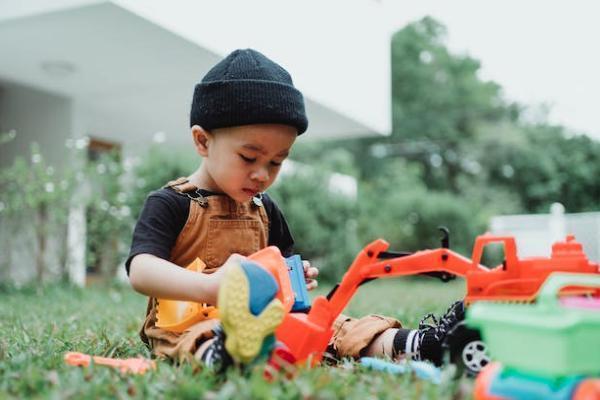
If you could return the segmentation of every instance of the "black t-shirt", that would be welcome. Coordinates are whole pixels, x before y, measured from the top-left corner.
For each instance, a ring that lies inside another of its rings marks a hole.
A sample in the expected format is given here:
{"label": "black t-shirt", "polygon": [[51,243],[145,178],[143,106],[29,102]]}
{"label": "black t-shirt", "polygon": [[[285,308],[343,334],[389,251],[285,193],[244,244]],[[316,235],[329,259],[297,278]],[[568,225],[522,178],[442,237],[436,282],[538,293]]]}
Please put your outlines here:
{"label": "black t-shirt", "polygon": [[[185,225],[188,217],[191,200],[185,195],[179,193],[170,188],[164,188],[153,192],[148,196],[135,227],[129,256],[125,264],[128,275],[131,261],[138,254],[147,253],[168,260],[179,234]],[[286,221],[282,213],[275,203],[267,194],[263,194],[262,201],[269,220],[268,245],[277,246],[285,257],[292,255],[294,242]],[[217,194],[203,190],[199,192],[205,197]]]}

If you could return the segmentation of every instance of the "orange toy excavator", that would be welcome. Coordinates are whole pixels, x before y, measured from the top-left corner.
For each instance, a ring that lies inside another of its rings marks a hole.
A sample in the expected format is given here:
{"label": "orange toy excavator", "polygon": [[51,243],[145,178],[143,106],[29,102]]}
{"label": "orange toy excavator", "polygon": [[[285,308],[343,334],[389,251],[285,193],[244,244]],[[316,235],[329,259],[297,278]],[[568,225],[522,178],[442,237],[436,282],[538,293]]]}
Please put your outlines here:
{"label": "orange toy excavator", "polygon": [[[566,241],[554,244],[551,258],[542,258],[518,259],[514,237],[483,235],[476,239],[472,260],[468,259],[448,249],[448,230],[442,229],[445,235],[443,239],[441,248],[410,253],[387,252],[389,244],[380,238],[365,247],[357,256],[340,282],[327,297],[321,296],[316,297],[308,313],[288,313],[276,333],[277,339],[285,343],[298,362],[313,365],[319,362],[333,333],[332,326],[336,318],[344,309],[360,285],[373,279],[421,274],[437,276],[443,280],[453,279],[456,275],[466,278],[467,283],[466,305],[481,300],[510,301],[532,301],[540,286],[551,272],[558,271],[599,274],[600,265],[589,262],[582,250],[581,245],[575,241],[574,236],[567,236]],[[504,246],[506,261],[501,265],[492,269],[479,264],[485,245],[500,241]]]}

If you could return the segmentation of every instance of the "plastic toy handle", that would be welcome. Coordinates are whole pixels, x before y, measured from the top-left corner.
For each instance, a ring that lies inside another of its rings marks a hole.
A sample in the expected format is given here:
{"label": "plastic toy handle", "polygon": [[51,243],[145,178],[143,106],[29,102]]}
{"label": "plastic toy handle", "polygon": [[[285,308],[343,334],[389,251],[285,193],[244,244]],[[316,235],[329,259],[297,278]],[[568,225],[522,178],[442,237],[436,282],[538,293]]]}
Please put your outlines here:
{"label": "plastic toy handle", "polygon": [[561,289],[566,286],[576,286],[596,287],[600,288],[600,276],[596,275],[580,273],[565,273],[555,272],[550,274],[540,289],[537,299],[540,304],[551,305],[558,305],[558,294]]}
{"label": "plastic toy handle", "polygon": [[144,374],[147,370],[156,368],[155,362],[151,360],[143,358],[135,358],[121,359],[105,357],[93,356],[87,354],[76,352],[67,352],[64,356],[64,360],[68,365],[77,366],[88,366],[93,362],[94,364],[106,366],[118,369],[124,373],[128,372],[136,374]]}
{"label": "plastic toy handle", "polygon": [[441,383],[441,373],[439,369],[431,364],[423,362],[415,361],[401,364],[387,361],[386,360],[370,357],[362,357],[360,360],[361,365],[374,370],[383,371],[392,374],[400,375],[409,372],[413,372],[418,378],[430,381],[436,384]]}

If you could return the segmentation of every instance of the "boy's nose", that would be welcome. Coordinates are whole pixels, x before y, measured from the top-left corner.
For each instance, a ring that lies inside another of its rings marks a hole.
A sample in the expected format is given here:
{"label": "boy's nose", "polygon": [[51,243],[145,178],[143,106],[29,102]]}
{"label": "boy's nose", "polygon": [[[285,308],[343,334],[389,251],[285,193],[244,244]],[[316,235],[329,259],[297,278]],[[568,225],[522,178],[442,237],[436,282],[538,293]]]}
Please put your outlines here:
{"label": "boy's nose", "polygon": [[253,172],[252,177],[252,179],[258,180],[259,181],[264,182],[268,181],[269,177],[269,174],[266,168],[261,168]]}

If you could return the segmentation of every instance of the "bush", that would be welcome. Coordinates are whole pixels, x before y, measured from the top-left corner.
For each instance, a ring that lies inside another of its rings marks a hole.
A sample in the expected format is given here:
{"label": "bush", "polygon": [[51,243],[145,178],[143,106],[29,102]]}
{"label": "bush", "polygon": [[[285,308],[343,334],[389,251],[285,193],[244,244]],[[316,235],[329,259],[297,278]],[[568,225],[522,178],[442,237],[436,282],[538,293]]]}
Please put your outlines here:
{"label": "bush", "polygon": [[360,247],[357,237],[357,205],[355,200],[341,194],[328,190],[328,176],[319,168],[306,167],[299,171],[283,177],[269,192],[279,205],[287,220],[295,240],[295,250],[305,259],[311,260],[321,271],[321,278],[327,280],[338,280],[350,264]]}
{"label": "bush", "polygon": [[187,176],[197,168],[198,158],[194,156],[182,157],[182,152],[177,152],[167,148],[156,146],[152,146],[134,169],[133,174],[133,181],[130,187],[128,203],[131,209],[133,217],[137,219],[145,201],[149,193],[162,187],[169,181],[183,176]]}
{"label": "bush", "polygon": [[485,230],[486,216],[483,212],[483,208],[466,199],[452,193],[427,190],[420,179],[420,170],[413,165],[397,160],[389,163],[386,169],[376,180],[362,185],[360,208],[360,240],[365,244],[377,238],[382,238],[389,242],[391,250],[414,251],[440,247],[440,234],[437,227],[444,226],[449,228],[452,248],[469,256],[475,236]]}

